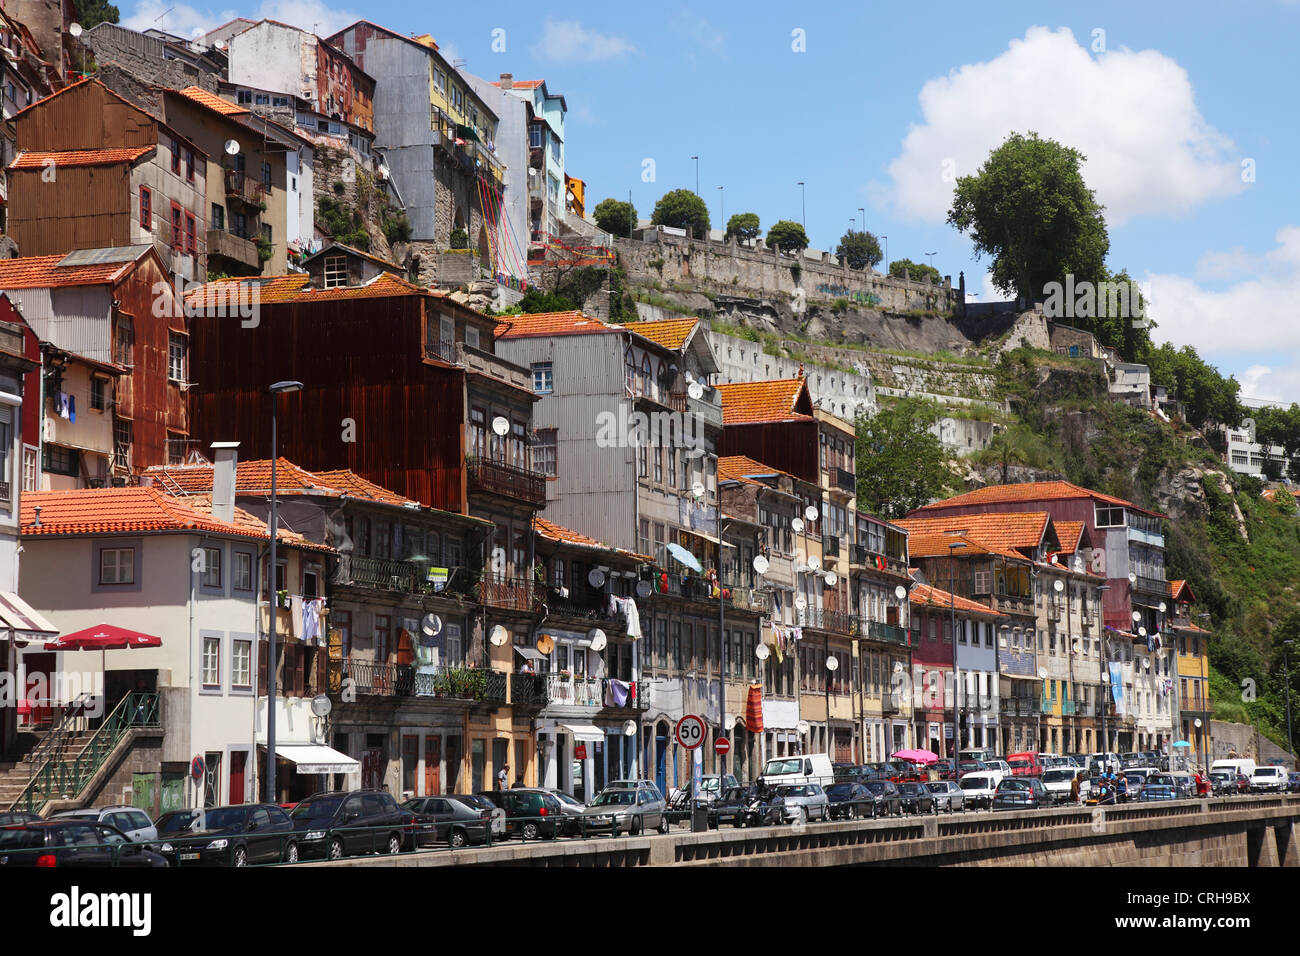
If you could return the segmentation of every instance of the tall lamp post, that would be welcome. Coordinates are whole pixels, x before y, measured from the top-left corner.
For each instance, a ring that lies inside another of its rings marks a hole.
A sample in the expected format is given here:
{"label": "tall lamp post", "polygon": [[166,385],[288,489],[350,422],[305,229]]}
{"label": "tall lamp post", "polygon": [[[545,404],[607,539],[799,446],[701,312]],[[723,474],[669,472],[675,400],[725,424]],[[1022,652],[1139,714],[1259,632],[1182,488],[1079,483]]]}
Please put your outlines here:
{"label": "tall lamp post", "polygon": [[280,395],[302,390],[303,383],[296,381],[280,381],[271,385],[268,390],[271,395],[271,496],[269,526],[270,540],[268,586],[269,619],[267,681],[268,704],[267,711],[267,769],[265,787],[265,798],[268,803],[276,803],[276,715],[277,609],[278,594],[276,588],[278,515],[277,508],[277,421],[278,399]]}
{"label": "tall lamp post", "polygon": [[1101,657],[1100,666],[1102,670],[1102,680],[1101,687],[1105,690],[1099,703],[1099,714],[1101,722],[1101,739],[1099,749],[1102,755],[1102,764],[1106,764],[1107,742],[1105,715],[1107,694],[1109,694],[1109,670],[1107,654],[1107,637],[1105,631],[1104,616],[1101,612],[1101,607],[1104,603],[1104,592],[1110,590],[1110,586],[1103,584],[1096,588],[1099,594],[1099,633],[1101,640]]}
{"label": "tall lamp post", "polygon": [[717,187],[720,194],[720,226],[725,229],[725,188],[722,184]]}
{"label": "tall lamp post", "polygon": [[690,157],[695,162],[695,192],[698,197],[699,191],[699,155],[694,155]]}
{"label": "tall lamp post", "polygon": [[1286,685],[1287,722],[1288,730],[1288,749],[1294,757],[1294,746],[1292,733],[1291,692],[1289,677],[1289,658],[1288,647],[1295,645],[1295,640],[1285,640],[1284,645],[1284,678]]}
{"label": "tall lamp post", "polygon": [[957,760],[960,750],[960,704],[961,686],[958,665],[957,638],[955,616],[955,552],[968,546],[963,542],[949,543],[950,587],[950,630],[952,642],[953,682],[953,744],[954,774],[958,772]]}
{"label": "tall lamp post", "polygon": [[806,231],[806,197],[805,182],[800,180],[797,184],[801,189],[801,225],[803,225]]}
{"label": "tall lamp post", "polygon": [[889,275],[890,266],[888,252],[888,235],[883,235],[880,237],[884,244],[885,257],[884,262],[886,268],[884,274]]}

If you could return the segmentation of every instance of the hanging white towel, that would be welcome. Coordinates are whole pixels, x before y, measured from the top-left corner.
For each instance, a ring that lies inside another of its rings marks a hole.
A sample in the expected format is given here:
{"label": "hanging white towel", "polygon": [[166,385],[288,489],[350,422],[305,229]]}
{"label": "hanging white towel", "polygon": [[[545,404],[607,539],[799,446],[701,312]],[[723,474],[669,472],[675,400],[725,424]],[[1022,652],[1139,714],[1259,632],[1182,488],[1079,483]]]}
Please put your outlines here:
{"label": "hanging white towel", "polygon": [[302,597],[298,595],[293,595],[290,599],[291,632],[294,639],[301,640],[303,632],[303,623],[304,614]]}
{"label": "hanging white towel", "polygon": [[624,612],[627,624],[627,632],[628,636],[634,639],[638,639],[642,637],[642,632],[639,619],[639,611],[635,601],[631,598],[626,598],[624,606]]}

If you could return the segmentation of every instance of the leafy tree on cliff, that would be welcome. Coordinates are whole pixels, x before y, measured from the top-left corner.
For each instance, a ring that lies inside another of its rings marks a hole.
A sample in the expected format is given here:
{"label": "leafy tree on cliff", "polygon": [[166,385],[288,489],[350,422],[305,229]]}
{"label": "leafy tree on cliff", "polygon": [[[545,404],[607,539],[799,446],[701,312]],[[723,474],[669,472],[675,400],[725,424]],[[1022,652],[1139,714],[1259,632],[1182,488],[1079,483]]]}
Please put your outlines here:
{"label": "leafy tree on cliff", "polygon": [[786,252],[798,252],[808,247],[809,241],[803,226],[799,223],[787,220],[780,220],[770,228],[766,238],[767,246]]}
{"label": "leafy tree on cliff", "polygon": [[916,263],[904,257],[889,264],[889,275],[896,277],[903,277],[909,274],[913,281],[925,281],[931,279],[936,282],[941,282],[942,278],[939,270],[927,264]]}
{"label": "leafy tree on cliff", "polygon": [[868,231],[859,231],[849,230],[842,236],[834,253],[845,258],[850,269],[863,270],[868,266],[875,266],[883,257],[877,236]]}
{"label": "leafy tree on cliff", "polygon": [[599,228],[616,236],[627,238],[638,222],[636,208],[629,202],[620,201],[612,198],[605,198],[594,208],[593,216]]}
{"label": "leafy tree on cliff", "polygon": [[691,236],[701,240],[706,237],[710,228],[710,220],[707,206],[701,198],[689,189],[679,189],[671,191],[660,198],[655,207],[652,216],[652,224],[686,229]]}
{"label": "leafy tree on cliff", "polygon": [[859,417],[856,422],[857,442],[857,491],[859,506],[886,518],[897,518],[941,495],[949,477],[945,453],[939,439],[930,429],[938,421],[939,409],[932,403],[918,398],[905,398],[888,408],[880,408],[873,417]]}
{"label": "leafy tree on cliff", "polygon": [[760,220],[757,214],[750,212],[733,215],[728,221],[724,239],[729,240],[733,235],[742,242],[750,242],[756,239],[761,233]]}
{"label": "leafy tree on cliff", "polygon": [[85,30],[89,30],[103,21],[112,24],[119,24],[119,12],[118,7],[103,0],[76,0],[77,22]]}
{"label": "leafy tree on cliff", "polygon": [[[1182,403],[1188,422],[1199,428],[1211,423],[1234,427],[1238,426],[1245,414],[1239,399],[1240,385],[1233,376],[1223,377],[1217,368],[1205,362],[1191,345],[1176,349],[1168,342],[1157,349],[1152,349],[1144,359],[1150,368],[1152,382],[1173,390],[1175,398]],[[1267,416],[1265,420],[1271,425],[1273,420]]]}

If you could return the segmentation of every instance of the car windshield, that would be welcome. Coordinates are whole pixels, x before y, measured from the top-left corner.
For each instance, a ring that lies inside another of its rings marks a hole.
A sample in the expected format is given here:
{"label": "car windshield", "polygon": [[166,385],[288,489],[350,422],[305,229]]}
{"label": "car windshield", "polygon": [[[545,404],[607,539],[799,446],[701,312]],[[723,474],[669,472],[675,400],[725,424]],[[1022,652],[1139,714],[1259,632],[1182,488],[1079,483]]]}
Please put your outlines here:
{"label": "car windshield", "polygon": [[573,806],[582,806],[582,803],[567,793],[560,791],[551,791],[552,795],[561,802]]}
{"label": "car windshield", "polygon": [[744,800],[748,794],[748,788],[740,787],[734,787],[727,790],[725,799],[730,800]]}
{"label": "car windshield", "polygon": [[594,802],[594,806],[630,805],[635,803],[636,793],[631,790],[620,789],[618,790],[607,790],[598,795]]}
{"label": "car windshield", "polygon": [[947,792],[948,788],[947,782],[934,782],[926,784],[926,786],[929,791],[933,793],[938,793]]}
{"label": "car windshield", "polygon": [[717,778],[703,778],[701,785],[701,791],[717,791],[719,787],[719,782]]}
{"label": "car windshield", "polygon": [[1069,769],[1049,769],[1043,773],[1042,779],[1044,783],[1050,782],[1067,781],[1072,779],[1074,775]]}
{"label": "car windshield", "polygon": [[961,789],[987,789],[989,785],[989,778],[979,775],[969,775],[962,778],[960,782]]}
{"label": "car windshield", "polygon": [[248,815],[248,807],[226,807],[206,810],[204,828],[211,830],[236,829],[243,827]]}
{"label": "car windshield", "polygon": [[1003,791],[1009,791],[1014,790],[1019,791],[1023,791],[1031,789],[1030,785],[1026,781],[1019,779],[1010,779],[1002,781],[997,788]]}
{"label": "car windshield", "polygon": [[803,763],[801,758],[795,758],[793,759],[777,759],[768,761],[764,770],[764,775],[774,775],[801,772]]}
{"label": "car windshield", "polygon": [[852,795],[853,784],[835,784],[825,789],[827,796],[832,799],[840,799],[848,797]]}
{"label": "car windshield", "polygon": [[327,820],[333,817],[344,798],[340,795],[316,799],[308,799],[298,804],[291,812],[291,817],[296,820]]}
{"label": "car windshield", "polygon": [[879,794],[886,791],[886,786],[884,781],[869,781],[864,784],[868,790],[874,794]]}
{"label": "car windshield", "polygon": [[1153,775],[1146,780],[1148,784],[1163,786],[1173,786],[1175,783],[1174,777],[1167,775]]}
{"label": "car windshield", "polygon": [[810,786],[804,785],[799,786],[792,786],[781,788],[780,793],[786,797],[802,797],[814,795],[813,791]]}
{"label": "car windshield", "polygon": [[190,829],[192,825],[200,815],[200,810],[187,810],[170,813],[161,818],[157,826],[158,835],[162,836],[181,832]]}

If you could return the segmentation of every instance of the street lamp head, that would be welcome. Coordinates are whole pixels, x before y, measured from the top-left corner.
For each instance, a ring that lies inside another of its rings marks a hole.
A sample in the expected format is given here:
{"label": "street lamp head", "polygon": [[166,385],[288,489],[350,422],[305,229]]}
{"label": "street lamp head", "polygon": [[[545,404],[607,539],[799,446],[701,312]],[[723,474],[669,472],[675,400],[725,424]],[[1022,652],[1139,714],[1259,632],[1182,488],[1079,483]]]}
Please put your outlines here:
{"label": "street lamp head", "polygon": [[967,544],[963,542],[957,542],[951,543],[948,546],[950,550],[963,549],[967,547]]}
{"label": "street lamp head", "polygon": [[287,380],[277,382],[269,386],[268,391],[274,394],[280,394],[301,391],[304,387],[302,382],[298,381]]}

